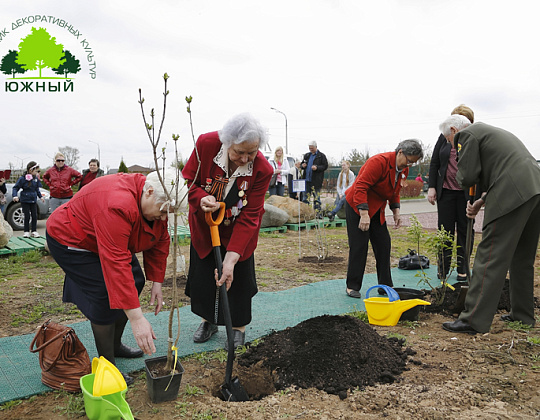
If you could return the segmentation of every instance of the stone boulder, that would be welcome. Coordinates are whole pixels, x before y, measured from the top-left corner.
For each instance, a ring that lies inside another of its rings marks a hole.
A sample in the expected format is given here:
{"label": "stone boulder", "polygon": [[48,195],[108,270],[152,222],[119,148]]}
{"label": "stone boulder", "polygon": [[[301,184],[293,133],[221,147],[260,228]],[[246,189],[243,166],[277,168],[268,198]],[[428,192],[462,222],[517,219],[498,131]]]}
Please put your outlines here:
{"label": "stone boulder", "polygon": [[289,216],[285,211],[277,207],[267,203],[266,202],[264,206],[265,212],[262,218],[261,227],[280,227],[287,223]]}
{"label": "stone boulder", "polygon": [[0,211],[0,248],[2,248],[6,246],[13,235],[13,230],[12,228],[7,221],[5,221],[2,213]]}
{"label": "stone boulder", "polygon": [[299,214],[300,212],[300,221],[304,222],[307,220],[313,220],[315,217],[315,213],[313,209],[308,205],[300,201],[300,207],[299,205],[299,201],[288,197],[283,197],[276,195],[274,195],[269,197],[266,201],[265,206],[268,204],[279,208],[284,211],[288,214],[288,218],[287,223],[298,223]]}

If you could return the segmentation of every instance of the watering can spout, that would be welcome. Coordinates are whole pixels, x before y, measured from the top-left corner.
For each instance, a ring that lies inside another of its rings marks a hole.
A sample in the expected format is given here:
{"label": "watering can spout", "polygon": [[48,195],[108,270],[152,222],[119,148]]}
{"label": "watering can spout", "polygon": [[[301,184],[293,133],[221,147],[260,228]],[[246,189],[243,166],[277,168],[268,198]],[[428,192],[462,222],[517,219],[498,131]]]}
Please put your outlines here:
{"label": "watering can spout", "polygon": [[431,305],[431,303],[424,300],[418,299],[410,299],[406,300],[400,300],[393,303],[396,305],[396,310],[400,315],[404,312],[418,305]]}

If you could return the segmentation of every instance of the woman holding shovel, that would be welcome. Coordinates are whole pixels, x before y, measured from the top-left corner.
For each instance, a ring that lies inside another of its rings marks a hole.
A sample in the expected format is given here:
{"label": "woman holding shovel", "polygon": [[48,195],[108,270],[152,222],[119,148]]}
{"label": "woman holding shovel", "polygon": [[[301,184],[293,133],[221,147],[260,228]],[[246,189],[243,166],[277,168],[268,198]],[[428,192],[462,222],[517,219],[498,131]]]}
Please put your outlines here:
{"label": "woman holding shovel", "polygon": [[[224,282],[227,287],[234,333],[234,347],[245,343],[245,326],[251,322],[251,299],[257,292],[253,252],[257,245],[258,235],[264,210],[264,197],[274,170],[259,150],[265,146],[268,140],[266,130],[249,114],[240,114],[230,119],[224,126],[222,130],[201,135],[192,154],[182,172],[189,185],[189,222],[191,234],[190,265],[185,293],[191,298],[191,311],[201,317],[202,322],[193,336],[194,343],[207,342],[218,329],[217,325],[224,325],[223,315],[219,309],[219,288]],[[221,255],[223,259],[222,277],[217,278],[216,269],[209,227],[204,215],[219,210],[221,202],[225,202],[225,213],[223,222],[218,226],[221,243]]]}

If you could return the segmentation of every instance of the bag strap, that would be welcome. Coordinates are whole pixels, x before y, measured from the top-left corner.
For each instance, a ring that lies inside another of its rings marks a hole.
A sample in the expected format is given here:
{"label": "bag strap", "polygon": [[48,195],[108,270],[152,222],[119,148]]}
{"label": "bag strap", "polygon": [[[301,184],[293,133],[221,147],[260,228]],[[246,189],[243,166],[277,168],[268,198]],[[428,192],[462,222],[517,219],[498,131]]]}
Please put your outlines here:
{"label": "bag strap", "polygon": [[70,334],[72,329],[67,327],[65,331],[60,331],[57,335],[53,337],[48,341],[39,346],[38,348],[34,349],[33,348],[38,336],[45,329],[43,328],[48,328],[42,326],[38,332],[35,336],[30,345],[30,350],[33,354],[42,350],[47,346],[58,339],[62,337],[64,337]]}

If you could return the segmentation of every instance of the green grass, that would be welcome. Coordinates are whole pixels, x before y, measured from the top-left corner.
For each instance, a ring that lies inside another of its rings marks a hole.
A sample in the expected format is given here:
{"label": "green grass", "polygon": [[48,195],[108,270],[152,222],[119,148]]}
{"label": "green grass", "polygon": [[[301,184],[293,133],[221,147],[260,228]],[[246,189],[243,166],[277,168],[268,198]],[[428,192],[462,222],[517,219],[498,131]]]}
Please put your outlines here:
{"label": "green grass", "polygon": [[520,321],[512,321],[506,323],[506,326],[511,329],[520,332],[525,332],[531,330],[532,328],[530,325],[524,324]]}
{"label": "green grass", "polygon": [[527,340],[527,342],[532,344],[539,345],[540,345],[540,337],[532,336],[528,336],[526,340]]}
{"label": "green grass", "polygon": [[58,401],[61,399],[53,411],[56,412],[67,415],[70,418],[77,418],[81,417],[85,415],[84,402],[82,393],[76,394],[69,393],[65,391],[59,391],[55,397]]}

